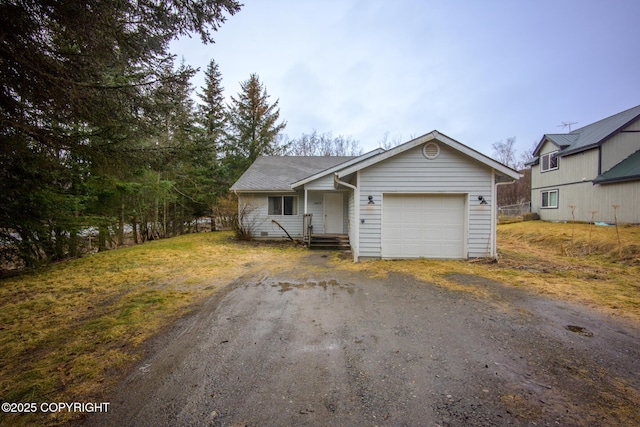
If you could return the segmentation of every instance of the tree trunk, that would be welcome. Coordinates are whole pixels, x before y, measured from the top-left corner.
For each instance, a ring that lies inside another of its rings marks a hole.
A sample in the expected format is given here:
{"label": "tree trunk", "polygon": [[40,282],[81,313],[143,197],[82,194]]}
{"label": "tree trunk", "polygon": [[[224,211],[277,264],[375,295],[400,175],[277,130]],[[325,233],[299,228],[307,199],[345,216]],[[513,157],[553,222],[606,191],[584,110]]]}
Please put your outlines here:
{"label": "tree trunk", "polygon": [[78,246],[78,231],[75,229],[71,229],[70,232],[68,248],[69,252],[69,257],[73,258],[78,257],[79,253]]}
{"label": "tree trunk", "polygon": [[60,227],[56,226],[55,228],[54,255],[54,260],[60,260],[64,258],[64,239],[65,241],[64,231]]}
{"label": "tree trunk", "polygon": [[137,216],[135,215],[132,216],[131,224],[132,228],[133,240],[134,244],[138,244],[139,243],[137,225]]}
{"label": "tree trunk", "polygon": [[108,228],[104,225],[100,225],[99,227],[98,242],[98,251],[101,252],[106,250],[107,248],[107,237],[109,233]]}
{"label": "tree trunk", "polygon": [[119,246],[123,246],[124,244],[124,231],[125,217],[124,219],[125,213],[125,205],[123,201],[122,200],[120,207],[120,211],[118,228],[117,239],[117,245]]}

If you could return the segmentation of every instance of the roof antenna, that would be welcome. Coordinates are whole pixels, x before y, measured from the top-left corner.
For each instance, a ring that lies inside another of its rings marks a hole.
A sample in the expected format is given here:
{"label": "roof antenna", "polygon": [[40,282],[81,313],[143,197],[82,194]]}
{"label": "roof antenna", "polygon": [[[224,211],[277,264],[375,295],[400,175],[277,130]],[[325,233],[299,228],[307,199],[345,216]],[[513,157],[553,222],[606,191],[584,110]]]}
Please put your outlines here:
{"label": "roof antenna", "polygon": [[562,127],[564,129],[568,127],[569,128],[569,132],[571,132],[571,126],[578,123],[579,122],[560,122],[563,124],[556,126],[558,127]]}

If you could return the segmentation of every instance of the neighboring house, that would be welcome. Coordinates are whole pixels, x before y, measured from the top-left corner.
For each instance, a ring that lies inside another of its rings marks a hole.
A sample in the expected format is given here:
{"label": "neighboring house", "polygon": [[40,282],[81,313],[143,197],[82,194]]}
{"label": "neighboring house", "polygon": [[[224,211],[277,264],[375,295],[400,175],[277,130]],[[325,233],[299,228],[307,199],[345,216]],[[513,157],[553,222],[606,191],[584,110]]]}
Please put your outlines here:
{"label": "neighboring house", "polygon": [[381,149],[356,157],[259,157],[231,188],[238,196],[239,212],[244,226],[249,227],[255,238],[281,238],[286,236],[279,224],[293,237],[308,239],[304,218],[312,224],[312,235],[348,235],[354,261],[369,258],[453,258],[460,259],[495,256],[496,188],[498,184],[512,182],[520,177],[518,172],[438,132],[434,131],[386,151]]}
{"label": "neighboring house", "polygon": [[570,221],[575,217],[575,221],[600,221],[612,223],[616,218],[619,223],[640,223],[640,105],[589,125],[565,134],[545,134],[533,153],[535,157],[528,163],[532,166],[531,187],[531,211],[539,214],[542,220],[553,221]]}

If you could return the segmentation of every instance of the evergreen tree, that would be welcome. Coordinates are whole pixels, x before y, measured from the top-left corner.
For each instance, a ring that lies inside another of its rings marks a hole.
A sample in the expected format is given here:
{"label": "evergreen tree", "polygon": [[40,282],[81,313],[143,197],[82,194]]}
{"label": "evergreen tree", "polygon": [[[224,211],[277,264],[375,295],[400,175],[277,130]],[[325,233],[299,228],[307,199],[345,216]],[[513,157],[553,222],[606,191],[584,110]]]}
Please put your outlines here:
{"label": "evergreen tree", "polygon": [[203,129],[205,142],[216,155],[219,150],[223,139],[226,122],[226,118],[222,82],[222,77],[217,64],[213,58],[208,65],[205,75],[205,84],[198,96],[202,102],[198,108],[198,120]]}
{"label": "evergreen tree", "polygon": [[205,86],[201,88],[202,92],[197,94],[201,101],[198,107],[197,120],[201,130],[198,146],[198,151],[194,160],[194,166],[198,181],[203,188],[207,189],[208,197],[201,198],[203,202],[207,202],[211,210],[217,198],[226,193],[228,186],[225,171],[218,158],[223,148],[226,125],[226,110],[224,99],[221,74],[217,63],[212,58],[205,72]]}
{"label": "evergreen tree", "polygon": [[[8,0],[0,2],[0,179],[0,248],[3,258],[19,257],[28,265],[73,253],[77,229],[81,227],[95,226],[108,227],[101,218],[97,223],[90,211],[99,212],[99,218],[113,217],[113,183],[118,182],[125,171],[139,169],[148,162],[155,147],[149,143],[159,121],[152,120],[157,106],[149,96],[163,81],[179,79],[184,70],[168,77],[162,75],[162,65],[170,61],[169,42],[179,36],[197,32],[204,42],[213,42],[211,35],[225,19],[226,14],[234,15],[241,7],[236,0],[157,1],[150,0],[106,2],[101,0],[74,1],[70,0]],[[104,206],[96,207],[102,199]]]}
{"label": "evergreen tree", "polygon": [[278,144],[278,134],[286,127],[286,122],[277,123],[279,116],[278,99],[271,105],[266,89],[260,81],[258,75],[253,73],[249,79],[241,83],[241,90],[236,98],[231,97],[231,103],[228,107],[228,131],[223,154],[223,162],[226,166],[231,185],[260,155],[279,155],[283,149]]}

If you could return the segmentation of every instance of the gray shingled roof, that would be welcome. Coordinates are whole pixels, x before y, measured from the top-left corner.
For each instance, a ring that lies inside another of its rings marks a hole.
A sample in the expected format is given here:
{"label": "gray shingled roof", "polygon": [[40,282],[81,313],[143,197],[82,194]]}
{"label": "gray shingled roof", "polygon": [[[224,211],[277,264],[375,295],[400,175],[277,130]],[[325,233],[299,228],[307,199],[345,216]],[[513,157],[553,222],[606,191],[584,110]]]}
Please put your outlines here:
{"label": "gray shingled roof", "polygon": [[245,172],[231,188],[232,191],[291,191],[291,184],[340,164],[353,158],[353,156],[260,156]]}
{"label": "gray shingled roof", "polygon": [[592,182],[595,184],[600,184],[636,180],[640,180],[640,150],[634,153],[621,162],[616,165],[612,168],[599,176]]}
{"label": "gray shingled roof", "polygon": [[640,105],[637,106],[565,134],[545,134],[543,139],[537,148],[535,153],[537,156],[545,138],[552,142],[560,148],[559,155],[562,156],[575,153],[599,146],[623,128],[635,120],[640,116]]}

